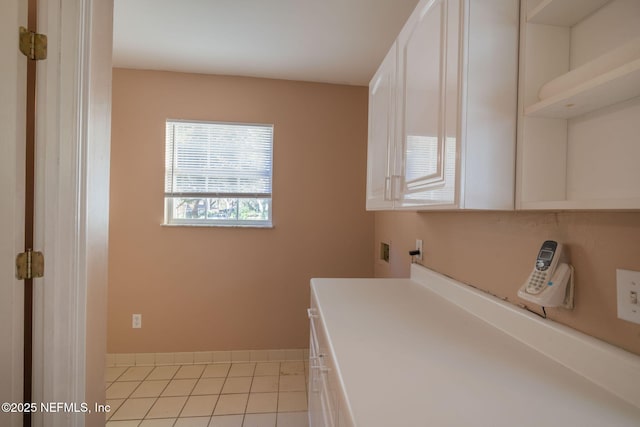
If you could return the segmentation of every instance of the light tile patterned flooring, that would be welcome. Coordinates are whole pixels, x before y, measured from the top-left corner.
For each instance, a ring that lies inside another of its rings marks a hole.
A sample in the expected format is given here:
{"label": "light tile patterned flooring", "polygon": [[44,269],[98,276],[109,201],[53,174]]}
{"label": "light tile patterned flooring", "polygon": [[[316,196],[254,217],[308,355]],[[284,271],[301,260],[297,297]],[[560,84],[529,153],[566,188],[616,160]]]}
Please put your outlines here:
{"label": "light tile patterned flooring", "polygon": [[308,427],[307,403],[308,363],[301,361],[286,361],[288,362],[222,363],[203,365],[185,365],[114,367],[107,368],[106,381],[107,404],[111,405],[111,410],[107,415],[106,427]]}

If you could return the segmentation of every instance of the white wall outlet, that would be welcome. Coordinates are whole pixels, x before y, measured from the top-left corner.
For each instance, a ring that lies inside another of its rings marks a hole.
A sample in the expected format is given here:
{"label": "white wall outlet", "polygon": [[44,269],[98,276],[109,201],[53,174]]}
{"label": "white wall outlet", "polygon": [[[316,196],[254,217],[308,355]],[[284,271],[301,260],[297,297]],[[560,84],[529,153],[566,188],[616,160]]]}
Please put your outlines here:
{"label": "white wall outlet", "polygon": [[617,306],[618,318],[640,324],[640,305],[639,301],[640,289],[640,272],[621,269],[616,269],[617,287]]}
{"label": "white wall outlet", "polygon": [[133,314],[132,317],[132,328],[141,328],[141,322],[142,322],[141,318],[141,314]]}
{"label": "white wall outlet", "polygon": [[418,261],[422,261],[423,259],[423,241],[420,239],[416,239],[416,249],[420,251],[418,255],[414,258]]}

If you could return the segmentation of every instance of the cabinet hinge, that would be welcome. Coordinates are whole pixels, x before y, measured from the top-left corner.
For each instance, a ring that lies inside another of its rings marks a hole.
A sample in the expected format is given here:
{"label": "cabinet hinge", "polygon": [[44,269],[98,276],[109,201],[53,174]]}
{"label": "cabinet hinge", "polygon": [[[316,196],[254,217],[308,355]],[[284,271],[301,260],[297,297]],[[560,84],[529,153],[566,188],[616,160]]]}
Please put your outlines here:
{"label": "cabinet hinge", "polygon": [[33,251],[32,249],[29,249],[25,252],[19,253],[16,258],[16,279],[22,280],[43,277],[44,273],[44,256],[42,252]]}
{"label": "cabinet hinge", "polygon": [[20,51],[31,60],[42,60],[47,58],[47,36],[43,34],[39,34],[28,30],[24,27],[20,27],[19,46]]}

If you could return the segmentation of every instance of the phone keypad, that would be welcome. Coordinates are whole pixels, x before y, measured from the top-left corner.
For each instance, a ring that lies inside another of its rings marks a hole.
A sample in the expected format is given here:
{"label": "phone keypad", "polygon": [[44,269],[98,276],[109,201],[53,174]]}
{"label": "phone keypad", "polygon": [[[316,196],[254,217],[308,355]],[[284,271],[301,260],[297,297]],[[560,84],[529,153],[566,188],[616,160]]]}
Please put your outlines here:
{"label": "phone keypad", "polygon": [[529,281],[528,285],[526,289],[527,292],[533,294],[537,294],[541,292],[545,288],[547,284],[547,276],[546,272],[542,272],[537,270],[534,270],[531,275]]}

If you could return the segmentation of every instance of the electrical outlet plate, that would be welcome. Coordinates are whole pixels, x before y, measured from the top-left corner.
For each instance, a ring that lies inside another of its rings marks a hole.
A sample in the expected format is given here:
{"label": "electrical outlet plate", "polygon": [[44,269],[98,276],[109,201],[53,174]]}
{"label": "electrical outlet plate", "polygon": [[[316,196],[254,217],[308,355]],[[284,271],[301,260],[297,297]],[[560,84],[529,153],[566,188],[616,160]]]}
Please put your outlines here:
{"label": "electrical outlet plate", "polygon": [[617,287],[617,308],[618,318],[640,324],[640,272],[621,269],[616,269]]}
{"label": "electrical outlet plate", "polygon": [[390,244],[381,241],[380,246],[380,260],[385,261],[383,262],[389,263],[390,257]]}
{"label": "electrical outlet plate", "polygon": [[419,254],[416,256],[416,260],[421,261],[423,260],[423,241],[420,239],[416,239],[416,249],[419,250]]}
{"label": "electrical outlet plate", "polygon": [[141,328],[141,314],[133,314],[132,317],[132,328]]}

